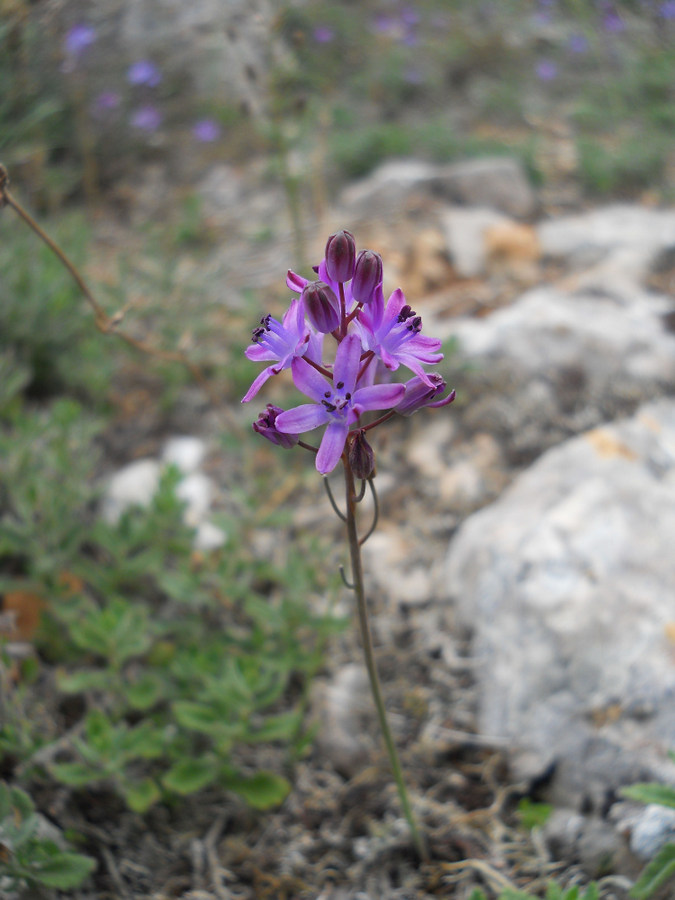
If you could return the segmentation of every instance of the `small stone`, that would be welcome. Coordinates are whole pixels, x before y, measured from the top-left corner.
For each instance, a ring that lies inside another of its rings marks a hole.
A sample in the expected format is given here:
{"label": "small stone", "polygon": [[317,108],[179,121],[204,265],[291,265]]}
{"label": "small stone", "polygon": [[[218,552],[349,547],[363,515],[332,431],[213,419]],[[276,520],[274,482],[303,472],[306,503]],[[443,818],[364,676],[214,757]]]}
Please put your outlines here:
{"label": "small stone", "polygon": [[186,475],[196,471],[202,463],[206,454],[206,446],[204,441],[199,438],[190,436],[178,436],[170,439],[165,445],[162,456],[162,461],[167,464],[175,465],[181,473]]}
{"label": "small stone", "polygon": [[176,496],[187,505],[184,514],[184,520],[186,524],[192,527],[198,526],[209,512],[215,489],[212,480],[202,472],[195,472],[181,480],[176,489]]}
{"label": "small stone", "polygon": [[149,506],[158,489],[161,469],[160,463],[153,459],[142,459],[133,462],[124,467],[112,476],[109,483],[103,500],[102,511],[103,518],[110,524],[115,524],[127,510],[135,506],[145,507]]}
{"label": "small stone", "polygon": [[198,524],[194,540],[195,549],[206,552],[218,549],[224,545],[227,541],[227,534],[220,528],[211,522],[207,521],[203,521]]}

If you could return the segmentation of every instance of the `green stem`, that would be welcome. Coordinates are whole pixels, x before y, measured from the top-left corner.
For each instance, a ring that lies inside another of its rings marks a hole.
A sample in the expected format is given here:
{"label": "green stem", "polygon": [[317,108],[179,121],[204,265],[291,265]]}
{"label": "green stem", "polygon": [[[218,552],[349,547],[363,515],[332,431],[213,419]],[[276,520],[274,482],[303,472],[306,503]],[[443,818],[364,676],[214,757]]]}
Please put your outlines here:
{"label": "green stem", "polygon": [[347,459],[343,456],[346,492],[346,521],[352,571],[353,590],[356,596],[358,615],[365,660],[380,727],[384,739],[403,812],[408,823],[415,848],[421,860],[426,862],[430,859],[425,841],[414,816],[408,795],[398,754],[388,722],[376,666],[368,616],[364,586],[362,562],[356,520],[356,495],[354,475]]}

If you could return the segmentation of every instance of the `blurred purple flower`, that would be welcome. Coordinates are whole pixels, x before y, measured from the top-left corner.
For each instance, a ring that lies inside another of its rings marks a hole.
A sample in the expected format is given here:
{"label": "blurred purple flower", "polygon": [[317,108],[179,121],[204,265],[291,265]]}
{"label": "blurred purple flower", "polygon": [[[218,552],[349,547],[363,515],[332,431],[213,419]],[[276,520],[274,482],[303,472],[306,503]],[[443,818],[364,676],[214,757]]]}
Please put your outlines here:
{"label": "blurred purple flower", "polygon": [[75,25],[66,33],[63,44],[66,54],[71,57],[79,57],[96,39],[96,33],[92,26],[80,23]]}
{"label": "blurred purple flower", "polygon": [[615,10],[607,12],[603,20],[603,29],[609,33],[621,33],[625,28],[625,22]]}
{"label": "blurred purple flower", "polygon": [[334,38],[334,32],[332,28],[324,25],[319,25],[314,29],[313,36],[315,41],[320,44],[324,44],[332,42]]}
{"label": "blurred purple flower", "polygon": [[675,0],[665,0],[661,5],[659,9],[659,14],[662,18],[667,19],[675,19]]}
{"label": "blurred purple flower", "polygon": [[543,81],[549,81],[553,80],[557,77],[558,71],[556,63],[551,60],[546,59],[538,61],[535,72],[538,78]]}
{"label": "blurred purple flower", "polygon": [[372,20],[371,30],[376,33],[385,34],[392,32],[396,27],[396,23],[392,17],[384,15],[378,15]]}
{"label": "blurred purple flower", "polygon": [[401,12],[401,19],[405,25],[409,27],[416,26],[420,21],[420,14],[412,7],[405,7]]}
{"label": "blurred purple flower", "polygon": [[146,85],[150,87],[155,87],[161,82],[162,78],[160,71],[150,60],[139,60],[131,65],[127,74],[128,81],[133,85]]}
{"label": "blurred purple flower", "polygon": [[162,116],[159,110],[155,107],[151,105],[146,105],[139,108],[133,112],[130,119],[130,123],[133,127],[143,131],[155,131],[160,127],[162,120]]}
{"label": "blurred purple flower", "polygon": [[218,123],[212,119],[202,119],[193,125],[192,133],[195,138],[201,142],[207,143],[217,141],[221,135],[221,129]]}
{"label": "blurred purple flower", "polygon": [[586,36],[580,33],[575,33],[569,37],[568,47],[571,53],[582,54],[587,52],[589,44]]}
{"label": "blurred purple flower", "polygon": [[121,97],[117,92],[111,91],[104,91],[98,95],[94,102],[94,109],[98,112],[106,112],[118,108],[121,102]]}

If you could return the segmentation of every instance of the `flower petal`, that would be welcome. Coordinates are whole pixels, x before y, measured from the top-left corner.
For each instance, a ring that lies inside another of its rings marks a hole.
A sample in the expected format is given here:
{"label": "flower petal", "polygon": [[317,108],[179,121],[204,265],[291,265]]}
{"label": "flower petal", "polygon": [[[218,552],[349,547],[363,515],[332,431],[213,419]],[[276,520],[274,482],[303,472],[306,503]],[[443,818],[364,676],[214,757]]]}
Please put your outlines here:
{"label": "flower petal", "polygon": [[241,401],[243,403],[248,402],[255,397],[258,392],[265,382],[273,375],[278,373],[277,367],[273,366],[269,366],[261,372],[257,376]]}
{"label": "flower petal", "polygon": [[304,287],[309,281],[291,270],[288,270],[287,274],[286,283],[289,289],[301,293]]}
{"label": "flower petal", "polygon": [[350,333],[342,340],[337,350],[333,373],[335,385],[344,382],[344,392],[353,392],[360,365],[360,360],[362,348],[360,338],[354,333]]}
{"label": "flower petal", "polygon": [[297,389],[318,403],[324,399],[326,392],[330,392],[331,387],[327,379],[323,376],[312,366],[302,358],[299,357],[293,360],[291,367],[293,379],[295,385]]}
{"label": "flower petal", "polygon": [[405,393],[405,384],[394,383],[396,384],[379,384],[368,387],[361,388],[354,393],[353,399],[354,405],[358,405],[363,410],[378,410],[387,409],[394,406],[401,400]]}
{"label": "flower petal", "polygon": [[320,445],[316,460],[316,468],[322,474],[327,474],[333,470],[337,464],[341,456],[344,449],[346,437],[349,429],[346,421],[333,421],[327,427]]}
{"label": "flower petal", "polygon": [[304,404],[278,414],[275,423],[277,430],[284,433],[297,434],[312,430],[324,424],[329,421],[330,415],[326,409],[318,404]]}

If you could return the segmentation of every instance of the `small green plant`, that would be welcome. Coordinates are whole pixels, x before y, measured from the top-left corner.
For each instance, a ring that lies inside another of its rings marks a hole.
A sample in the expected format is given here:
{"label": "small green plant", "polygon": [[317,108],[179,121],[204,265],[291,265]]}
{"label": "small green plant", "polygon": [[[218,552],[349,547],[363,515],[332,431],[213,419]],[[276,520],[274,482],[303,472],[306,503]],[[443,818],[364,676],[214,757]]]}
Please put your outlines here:
{"label": "small green plant", "polygon": [[[106,782],[117,790],[131,809],[141,813],[163,797],[191,794],[213,783],[240,794],[251,805],[262,809],[279,803],[291,787],[284,776],[257,768],[254,752],[242,755],[241,748],[275,741],[287,746],[292,755],[301,752],[308,736],[302,727],[307,685],[320,664],[324,639],[342,623],[309,612],[302,597],[321,581],[308,558],[292,552],[284,568],[253,560],[242,542],[232,539],[226,550],[195,566],[192,557],[192,531],[181,523],[182,507],[173,493],[179,473],[169,470],[150,510],[130,510],[116,527],[95,521],[88,530],[89,552],[71,562],[70,585],[52,611],[59,632],[54,636],[67,660],[57,680],[61,691],[82,696],[89,708],[69,746],[49,768],[53,778],[73,787]],[[241,515],[236,530],[244,532]]]}
{"label": "small green plant", "polygon": [[543,826],[549,818],[553,810],[553,806],[549,804],[539,803],[535,803],[526,797],[521,800],[518,805],[517,812],[518,817],[523,827],[529,830],[534,828]]}
{"label": "small green plant", "polygon": [[[596,883],[591,883],[582,894],[579,886],[564,888],[552,881],[548,886],[546,892],[542,897],[523,890],[507,888],[499,893],[497,900],[599,900],[599,891]],[[488,900],[487,895],[479,888],[475,888],[468,900]]]}
{"label": "small green plant", "polygon": [[53,840],[40,834],[41,824],[32,800],[24,791],[0,782],[0,891],[13,891],[27,887],[41,886],[63,890],[79,887],[97,866],[95,860],[88,856],[65,849]]}
{"label": "small green plant", "polygon": [[[652,860],[648,863],[630,892],[630,896],[636,900],[647,900],[661,888],[675,877],[675,843],[666,843],[656,854]],[[638,783],[622,789],[621,794],[628,799],[647,804],[654,804],[669,808],[675,808],[675,786],[656,783]],[[671,759],[675,760],[675,753],[670,753]]]}

